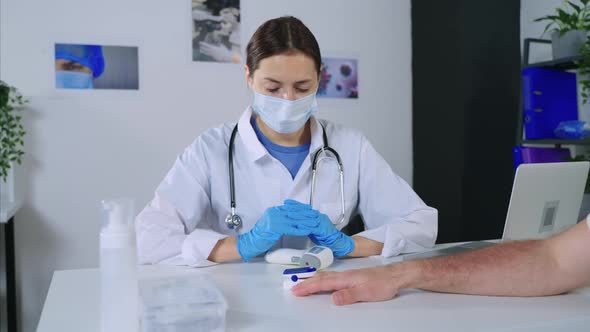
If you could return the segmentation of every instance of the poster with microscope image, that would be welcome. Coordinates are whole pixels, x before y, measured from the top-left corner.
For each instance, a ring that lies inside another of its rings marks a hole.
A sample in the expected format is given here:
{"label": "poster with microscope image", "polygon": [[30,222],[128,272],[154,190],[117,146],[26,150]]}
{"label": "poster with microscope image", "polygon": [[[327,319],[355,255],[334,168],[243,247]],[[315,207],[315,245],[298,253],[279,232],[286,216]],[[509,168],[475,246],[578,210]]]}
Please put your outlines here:
{"label": "poster with microscope image", "polygon": [[192,6],[191,10],[192,18],[192,57],[193,61],[217,62],[226,63],[241,63],[240,47],[241,43],[240,36],[240,0],[192,0]]}
{"label": "poster with microscope image", "polygon": [[322,68],[320,84],[317,95],[318,97],[331,98],[359,98],[358,85],[358,62],[356,59],[342,58],[322,58]]}

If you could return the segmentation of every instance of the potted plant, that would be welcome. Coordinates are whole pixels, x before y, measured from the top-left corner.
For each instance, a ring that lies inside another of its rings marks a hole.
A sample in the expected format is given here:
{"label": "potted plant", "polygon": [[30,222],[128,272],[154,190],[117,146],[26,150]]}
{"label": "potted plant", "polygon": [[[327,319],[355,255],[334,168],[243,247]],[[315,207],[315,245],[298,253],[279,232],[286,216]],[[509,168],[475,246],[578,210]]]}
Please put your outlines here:
{"label": "potted plant", "polygon": [[580,52],[581,60],[577,61],[576,60],[578,81],[580,92],[581,100],[583,104],[588,104],[590,100],[590,38],[587,38],[585,42],[580,46]]}
{"label": "potted plant", "polygon": [[26,133],[22,124],[22,117],[19,113],[27,102],[14,86],[13,87],[0,80],[0,205],[5,205],[1,203],[9,203],[14,201],[14,163],[21,164],[22,158],[24,154],[22,150],[24,146],[23,138]]}
{"label": "potted plant", "polygon": [[548,22],[544,30],[543,35],[547,32],[551,32],[552,48],[553,58],[557,59],[579,55],[580,46],[586,41],[587,31],[590,30],[590,8],[589,4],[590,0],[580,0],[575,3],[571,1],[565,1],[563,6],[555,10],[555,14],[541,17],[534,20],[534,22],[539,22],[544,21]]}

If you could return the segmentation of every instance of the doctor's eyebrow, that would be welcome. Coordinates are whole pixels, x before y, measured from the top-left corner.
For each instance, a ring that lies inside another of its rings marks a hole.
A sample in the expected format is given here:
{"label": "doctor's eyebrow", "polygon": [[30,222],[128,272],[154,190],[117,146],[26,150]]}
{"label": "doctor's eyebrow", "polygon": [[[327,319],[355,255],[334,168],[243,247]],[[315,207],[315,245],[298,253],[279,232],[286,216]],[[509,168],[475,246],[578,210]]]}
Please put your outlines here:
{"label": "doctor's eyebrow", "polygon": [[[306,79],[304,80],[297,81],[293,84],[298,85],[303,84],[311,82],[311,79]],[[284,83],[283,82],[276,80],[272,78],[266,77],[264,77],[264,79],[270,81],[274,83],[280,84]]]}

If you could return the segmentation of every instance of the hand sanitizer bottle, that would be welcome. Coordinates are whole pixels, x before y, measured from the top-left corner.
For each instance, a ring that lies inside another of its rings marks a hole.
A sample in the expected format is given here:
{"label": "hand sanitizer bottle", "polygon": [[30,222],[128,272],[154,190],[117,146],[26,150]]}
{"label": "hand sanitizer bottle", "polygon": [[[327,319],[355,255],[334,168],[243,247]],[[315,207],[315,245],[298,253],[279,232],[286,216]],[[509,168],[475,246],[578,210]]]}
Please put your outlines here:
{"label": "hand sanitizer bottle", "polygon": [[100,254],[101,300],[100,304],[101,314],[101,332],[135,332],[139,330],[138,302],[139,296],[138,292],[136,244],[133,220],[134,215],[132,199],[124,199],[106,200],[102,202],[103,221],[100,236]]}

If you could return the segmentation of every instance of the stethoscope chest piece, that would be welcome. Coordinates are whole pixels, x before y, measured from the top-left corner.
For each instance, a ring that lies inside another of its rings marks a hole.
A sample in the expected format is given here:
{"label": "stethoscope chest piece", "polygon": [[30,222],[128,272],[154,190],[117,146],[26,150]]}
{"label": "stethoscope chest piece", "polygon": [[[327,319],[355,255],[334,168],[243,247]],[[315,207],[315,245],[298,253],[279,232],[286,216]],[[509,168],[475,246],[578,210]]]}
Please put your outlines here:
{"label": "stethoscope chest piece", "polygon": [[241,227],[242,223],[241,217],[239,215],[235,214],[228,214],[225,219],[225,222],[226,226],[230,229],[236,229],[240,227]]}

